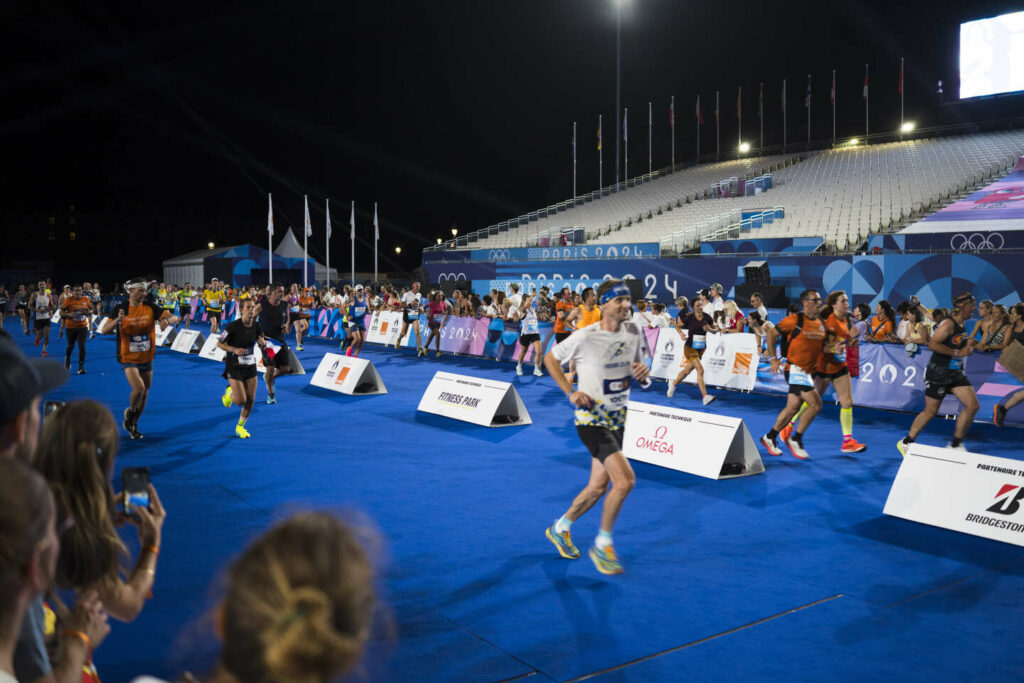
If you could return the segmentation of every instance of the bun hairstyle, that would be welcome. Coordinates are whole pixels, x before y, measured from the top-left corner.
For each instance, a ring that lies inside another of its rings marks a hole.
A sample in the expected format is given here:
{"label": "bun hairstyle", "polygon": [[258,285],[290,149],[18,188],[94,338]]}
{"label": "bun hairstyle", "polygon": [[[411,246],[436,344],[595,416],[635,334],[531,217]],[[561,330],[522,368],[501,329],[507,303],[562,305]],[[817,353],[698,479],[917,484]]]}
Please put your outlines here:
{"label": "bun hairstyle", "polygon": [[826,299],[825,304],[819,313],[819,317],[823,320],[827,320],[834,312],[834,308],[839,299],[846,295],[845,290],[837,290],[830,293]]}
{"label": "bun hairstyle", "polygon": [[69,516],[76,521],[62,536],[56,575],[57,586],[68,589],[84,588],[117,580],[119,569],[127,571],[128,553],[115,528],[111,513],[114,509],[114,496],[110,481],[118,445],[117,427],[113,417],[106,407],[93,400],[78,400],[65,405],[44,419],[34,464],[49,484],[58,510],[63,518]]}
{"label": "bun hairstyle", "polygon": [[226,673],[245,683],[327,682],[349,672],[359,659],[369,635],[375,603],[371,562],[351,530],[335,517],[325,513],[301,513],[281,523],[252,543],[230,568],[222,615],[224,646],[220,662]]}

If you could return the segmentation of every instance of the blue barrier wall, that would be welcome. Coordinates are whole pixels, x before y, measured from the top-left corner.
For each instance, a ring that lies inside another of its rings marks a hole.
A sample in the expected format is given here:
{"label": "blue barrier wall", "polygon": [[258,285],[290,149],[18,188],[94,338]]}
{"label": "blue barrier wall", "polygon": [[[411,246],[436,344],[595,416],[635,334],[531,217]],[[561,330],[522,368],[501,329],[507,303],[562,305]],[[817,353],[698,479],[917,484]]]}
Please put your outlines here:
{"label": "blue barrier wall", "polygon": [[587,245],[488,249],[458,250],[424,253],[424,263],[441,261],[450,262],[486,262],[544,260],[566,260],[600,258],[613,259],[626,259],[646,257],[656,257],[660,255],[660,243],[648,243],[599,244]]}
{"label": "blue barrier wall", "polygon": [[758,253],[811,253],[821,245],[824,240],[816,237],[808,238],[766,238],[708,241],[701,243],[701,253],[711,255],[718,254],[723,255],[737,253],[753,254]]}

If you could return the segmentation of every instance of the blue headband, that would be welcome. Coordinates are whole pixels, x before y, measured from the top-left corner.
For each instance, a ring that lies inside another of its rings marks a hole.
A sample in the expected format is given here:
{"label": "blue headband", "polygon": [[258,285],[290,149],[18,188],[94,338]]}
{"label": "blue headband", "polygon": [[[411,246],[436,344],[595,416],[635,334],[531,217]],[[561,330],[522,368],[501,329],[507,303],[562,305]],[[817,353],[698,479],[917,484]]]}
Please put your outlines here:
{"label": "blue headband", "polygon": [[632,297],[629,289],[625,284],[621,282],[611,288],[603,294],[600,300],[600,304],[605,304],[620,296]]}

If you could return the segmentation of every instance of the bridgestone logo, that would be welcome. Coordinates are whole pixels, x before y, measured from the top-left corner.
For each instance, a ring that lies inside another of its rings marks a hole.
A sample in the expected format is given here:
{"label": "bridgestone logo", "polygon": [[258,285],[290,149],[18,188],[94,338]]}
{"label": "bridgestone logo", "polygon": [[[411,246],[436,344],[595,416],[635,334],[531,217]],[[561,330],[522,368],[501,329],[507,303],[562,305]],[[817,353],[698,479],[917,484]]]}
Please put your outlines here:
{"label": "bridgestone logo", "polygon": [[1018,523],[1003,519],[999,519],[971,513],[967,515],[965,519],[967,521],[1001,529],[1005,529],[1019,533],[1024,533],[1024,524]]}
{"label": "bridgestone logo", "polygon": [[446,392],[442,392],[437,399],[441,402],[461,407],[476,408],[481,400],[482,399]]}

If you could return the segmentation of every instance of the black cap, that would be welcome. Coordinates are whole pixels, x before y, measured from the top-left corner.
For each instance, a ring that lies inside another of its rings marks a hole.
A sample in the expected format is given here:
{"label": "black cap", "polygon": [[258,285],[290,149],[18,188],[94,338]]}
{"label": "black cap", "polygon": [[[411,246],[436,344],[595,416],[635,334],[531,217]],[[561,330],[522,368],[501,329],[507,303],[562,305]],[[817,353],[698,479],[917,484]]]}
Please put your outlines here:
{"label": "black cap", "polygon": [[8,424],[31,404],[32,400],[62,386],[68,380],[69,374],[59,361],[26,357],[13,341],[0,338],[0,427]]}
{"label": "black cap", "polygon": [[697,294],[706,298],[710,298],[710,290],[707,288],[703,288],[705,289],[698,290]]}

